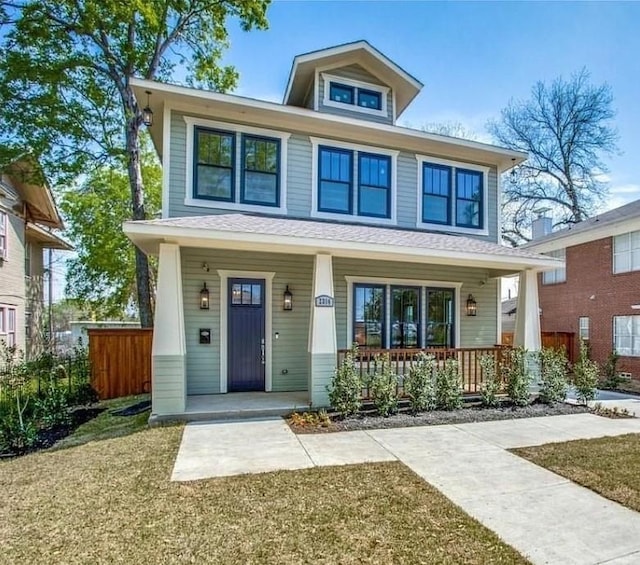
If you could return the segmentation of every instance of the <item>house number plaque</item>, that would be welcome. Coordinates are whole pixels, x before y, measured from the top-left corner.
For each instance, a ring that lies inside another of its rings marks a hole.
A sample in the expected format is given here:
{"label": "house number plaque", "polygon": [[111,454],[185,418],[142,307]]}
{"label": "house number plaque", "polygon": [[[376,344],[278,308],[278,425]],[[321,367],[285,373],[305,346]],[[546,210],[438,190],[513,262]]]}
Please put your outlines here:
{"label": "house number plaque", "polygon": [[328,295],[320,295],[316,297],[315,298],[315,306],[318,307],[333,307],[334,305],[334,298]]}

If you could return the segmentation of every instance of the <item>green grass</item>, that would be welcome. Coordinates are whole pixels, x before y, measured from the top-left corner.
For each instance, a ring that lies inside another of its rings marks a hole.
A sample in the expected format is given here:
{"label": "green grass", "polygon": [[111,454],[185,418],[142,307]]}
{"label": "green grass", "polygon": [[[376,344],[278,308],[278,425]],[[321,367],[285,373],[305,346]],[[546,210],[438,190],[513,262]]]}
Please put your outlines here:
{"label": "green grass", "polygon": [[[171,484],[169,479],[182,432],[181,426],[148,429],[129,435],[0,462],[0,562],[15,564],[130,564],[134,563],[261,564],[338,563],[346,565],[359,563],[512,564],[528,563],[523,557],[399,462],[351,466],[318,468]],[[101,439],[108,433],[109,426],[105,420],[91,431],[83,430],[83,438]]]}
{"label": "green grass", "polygon": [[623,436],[592,439],[549,444],[536,447],[522,448],[511,450],[516,454],[590,489],[608,498],[640,512],[640,434],[629,434]]}

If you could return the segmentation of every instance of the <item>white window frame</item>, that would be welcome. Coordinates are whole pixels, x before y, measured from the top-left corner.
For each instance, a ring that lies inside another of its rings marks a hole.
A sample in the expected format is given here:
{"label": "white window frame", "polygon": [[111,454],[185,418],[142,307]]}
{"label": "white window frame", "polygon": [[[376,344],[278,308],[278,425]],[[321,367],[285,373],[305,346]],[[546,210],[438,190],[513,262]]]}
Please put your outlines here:
{"label": "white window frame", "polygon": [[[186,164],[185,205],[208,208],[282,215],[287,213],[287,167],[288,143],[291,133],[198,118],[183,116],[186,126]],[[235,202],[216,201],[194,197],[193,184],[194,143],[195,127],[202,127],[231,132],[235,133],[234,186],[233,186]],[[242,134],[254,135],[273,138],[280,140],[280,206],[275,206],[248,204],[240,202],[242,176],[241,172],[242,162]]]}
{"label": "white window frame", "polygon": [[[541,281],[542,285],[550,285],[564,283],[566,282],[566,263],[564,267],[542,272],[542,279]],[[566,248],[546,252],[545,255],[561,259],[566,262]]]}
{"label": "white window frame", "polygon": [[[5,344],[10,347],[16,345],[17,341],[17,309],[15,306],[4,304],[0,304],[0,340],[4,340]],[[13,322],[13,327],[11,327],[10,322]]]}
{"label": "white window frame", "polygon": [[[612,270],[613,274],[617,274],[637,271],[640,270],[640,264],[634,266],[633,261],[633,253],[634,249],[632,246],[633,234],[640,234],[640,231],[632,231],[613,236]],[[629,269],[621,270],[616,270],[616,257],[624,254],[624,255],[628,255]],[[619,240],[624,237],[628,239],[628,250],[622,251],[617,251],[616,249]]]}
{"label": "white window frame", "polygon": [[[387,99],[390,89],[383,86],[346,78],[323,72],[321,73],[324,83],[323,106],[331,107],[387,118],[389,117],[388,110]],[[332,82],[347,86],[354,88],[354,104],[348,104],[331,100],[330,95],[330,86]],[[357,101],[358,89],[362,89],[379,93],[381,97],[381,109],[379,110],[358,106]]]}
{"label": "white window frame", "polygon": [[[634,319],[640,318],[640,316],[628,315],[630,316],[613,316],[613,326],[612,330],[613,340],[613,348],[620,356],[629,357],[640,357],[640,346],[638,347],[638,351],[634,354],[634,341],[637,340],[640,342],[640,334],[636,335],[633,334]],[[629,335],[619,336],[616,332],[616,321],[621,318],[628,319],[631,325],[631,332]],[[631,341],[631,349],[630,353],[621,352],[618,346],[617,339],[620,337],[630,337]]]}
{"label": "white window frame", "polygon": [[2,210],[0,213],[0,249],[3,253],[2,258],[7,260],[8,256],[8,250],[9,236],[8,231],[9,222],[8,217],[9,219],[8,213]]}
{"label": "white window frame", "polygon": [[[377,277],[367,277],[346,275],[345,279],[347,283],[347,343],[344,347],[350,347],[353,334],[353,316],[352,318],[354,299],[353,294],[354,284],[369,284],[385,286],[385,304],[390,305],[392,287],[399,286],[420,287],[420,322],[421,328],[420,343],[425,344],[426,320],[426,293],[428,288],[437,288],[454,289],[455,310],[454,314],[455,336],[455,348],[461,347],[460,340],[461,305],[460,301],[462,282],[434,281],[418,279],[408,279]],[[385,325],[386,331],[391,332],[391,308],[387,307],[385,314]],[[384,335],[385,344],[388,336]]]}
{"label": "white window frame", "polygon": [[[424,155],[415,155],[418,165],[416,225],[419,228],[442,232],[489,236],[488,214],[489,194],[488,185],[489,167],[462,162],[443,159]],[[451,167],[452,171],[451,188],[451,211],[452,225],[423,222],[423,164],[433,164]],[[461,169],[483,173],[482,221],[482,228],[459,227],[455,225],[456,179],[456,169]]]}
{"label": "white window frame", "polygon": [[590,318],[587,316],[580,316],[578,322],[579,320],[579,335],[580,339],[585,340],[589,340],[590,336]]}
{"label": "white window frame", "polygon": [[[315,137],[310,137],[312,148],[312,196],[311,217],[314,218],[371,224],[392,225],[397,225],[397,162],[400,151]],[[353,171],[352,214],[344,214],[319,211],[318,207],[319,185],[318,181],[319,175],[319,146],[325,146],[329,148],[345,149],[353,151]],[[358,194],[359,180],[358,155],[360,153],[377,154],[390,157],[391,163],[390,192],[390,218],[381,218],[373,216],[358,216]]]}

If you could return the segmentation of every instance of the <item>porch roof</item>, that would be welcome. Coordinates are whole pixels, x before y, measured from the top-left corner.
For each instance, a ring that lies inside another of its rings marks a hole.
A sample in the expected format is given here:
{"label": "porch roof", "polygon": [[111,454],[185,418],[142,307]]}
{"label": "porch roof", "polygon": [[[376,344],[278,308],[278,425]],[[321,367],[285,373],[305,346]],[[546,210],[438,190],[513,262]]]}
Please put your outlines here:
{"label": "porch roof", "polygon": [[406,229],[336,223],[314,220],[230,213],[213,215],[124,222],[123,231],[136,245],[148,254],[158,254],[159,243],[173,243],[185,247],[192,247],[304,254],[328,253],[332,256],[475,267],[493,270],[490,276],[501,276],[527,269],[548,270],[563,266],[563,261],[522,249],[516,249],[469,237]]}

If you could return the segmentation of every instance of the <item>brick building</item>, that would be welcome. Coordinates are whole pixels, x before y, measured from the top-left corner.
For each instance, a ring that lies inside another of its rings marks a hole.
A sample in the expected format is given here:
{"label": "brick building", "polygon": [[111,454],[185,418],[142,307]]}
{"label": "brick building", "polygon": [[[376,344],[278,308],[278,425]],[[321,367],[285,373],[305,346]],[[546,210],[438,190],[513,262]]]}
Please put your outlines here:
{"label": "brick building", "polygon": [[[565,267],[539,274],[539,300],[541,312],[541,331],[572,332],[589,341],[592,359],[603,364],[614,349],[620,354],[619,371],[631,373],[634,379],[640,380],[640,199],[565,229],[551,233],[551,219],[539,217],[534,224],[534,239],[523,248],[565,259]],[[576,350],[580,342],[576,339]]]}

